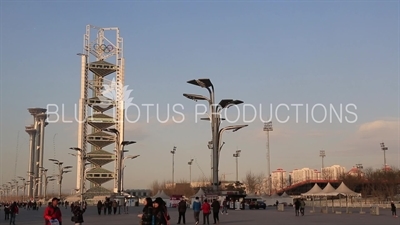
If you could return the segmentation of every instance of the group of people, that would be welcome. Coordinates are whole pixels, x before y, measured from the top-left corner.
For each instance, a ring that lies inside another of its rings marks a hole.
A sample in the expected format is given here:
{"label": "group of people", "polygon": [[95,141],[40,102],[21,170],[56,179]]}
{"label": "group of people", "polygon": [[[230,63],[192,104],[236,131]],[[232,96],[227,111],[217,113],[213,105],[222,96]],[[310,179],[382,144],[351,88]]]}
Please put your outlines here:
{"label": "group of people", "polygon": [[[108,213],[110,216],[113,212],[114,216],[117,212],[118,207],[120,207],[120,203],[115,200],[111,201],[108,197],[103,203],[100,199],[97,203],[98,216],[99,215],[101,215],[102,210],[105,216]],[[128,214],[128,209],[125,202],[124,203],[124,213],[127,214]]]}
{"label": "group of people", "polygon": [[5,220],[9,220],[9,224],[11,225],[15,225],[15,221],[16,217],[17,216],[19,212],[19,208],[18,207],[17,202],[13,202],[12,204],[8,204],[4,206]]}
{"label": "group of people", "polygon": [[169,216],[166,204],[167,203],[162,200],[162,198],[156,198],[154,201],[149,197],[144,200],[144,207],[141,214],[137,215],[141,220],[141,224],[144,225],[167,225],[169,220],[170,220],[170,216]]}
{"label": "group of people", "polygon": [[304,200],[305,199],[296,199],[294,203],[295,213],[296,216],[299,216],[301,214],[303,217],[305,213],[305,208],[306,204]]}
{"label": "group of people", "polygon": [[[44,212],[45,225],[62,225],[62,215],[61,211],[59,207],[59,201],[61,201],[57,198],[53,198],[51,202],[47,207]],[[71,204],[71,210],[72,214],[71,221],[72,222],[76,225],[80,225],[84,222],[83,217],[83,215],[86,209],[86,204],[83,204],[83,208],[78,202],[76,203]]]}

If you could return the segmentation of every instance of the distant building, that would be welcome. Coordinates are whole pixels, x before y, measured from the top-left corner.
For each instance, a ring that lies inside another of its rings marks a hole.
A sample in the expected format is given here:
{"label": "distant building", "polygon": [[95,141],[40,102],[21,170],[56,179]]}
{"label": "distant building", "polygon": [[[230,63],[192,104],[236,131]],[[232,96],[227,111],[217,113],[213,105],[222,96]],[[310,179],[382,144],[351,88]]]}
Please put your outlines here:
{"label": "distant building", "polygon": [[364,174],[361,169],[360,169],[355,166],[353,168],[349,170],[347,174],[351,176],[355,176],[355,177],[359,176],[363,177],[364,175]]}
{"label": "distant building", "polygon": [[295,184],[303,182],[309,180],[320,180],[321,178],[321,174],[318,170],[314,169],[307,168],[303,168],[301,169],[296,169],[291,172],[291,184]]}
{"label": "distant building", "polygon": [[346,168],[339,165],[332,165],[334,166],[322,168],[322,172],[321,175],[323,180],[337,180],[346,173]]}
{"label": "distant building", "polygon": [[273,190],[280,190],[287,186],[287,180],[286,171],[281,168],[276,169],[278,170],[272,171],[271,175],[272,189]]}
{"label": "distant building", "polygon": [[133,196],[141,198],[146,197],[150,197],[152,194],[150,189],[128,189],[124,191],[127,193],[128,193]]}

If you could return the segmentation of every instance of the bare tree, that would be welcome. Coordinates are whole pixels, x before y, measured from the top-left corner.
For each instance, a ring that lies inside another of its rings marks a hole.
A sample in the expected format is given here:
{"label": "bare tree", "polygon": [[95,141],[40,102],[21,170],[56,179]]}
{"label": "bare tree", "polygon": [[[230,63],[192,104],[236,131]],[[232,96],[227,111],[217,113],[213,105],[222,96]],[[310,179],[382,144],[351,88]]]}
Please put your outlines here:
{"label": "bare tree", "polygon": [[248,171],[246,174],[245,179],[244,177],[243,181],[246,187],[246,191],[249,193],[260,193],[262,189],[263,184],[264,176],[262,173],[258,174],[253,173],[252,171]]}

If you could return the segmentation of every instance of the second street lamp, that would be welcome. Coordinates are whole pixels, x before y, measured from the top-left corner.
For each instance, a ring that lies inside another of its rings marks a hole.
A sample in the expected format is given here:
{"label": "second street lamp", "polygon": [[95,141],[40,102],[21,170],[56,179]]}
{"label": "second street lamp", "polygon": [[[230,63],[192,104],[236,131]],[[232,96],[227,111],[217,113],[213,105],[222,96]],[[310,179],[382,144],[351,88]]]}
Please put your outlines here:
{"label": "second street lamp", "polygon": [[191,170],[192,168],[192,164],[194,160],[195,159],[191,159],[188,163],[189,167],[189,175],[190,173],[189,182],[190,187],[191,186],[192,178]]}
{"label": "second street lamp", "polygon": [[63,168],[63,162],[60,161],[56,159],[50,159],[48,160],[54,162],[54,164],[58,165],[59,169],[59,174],[55,176],[58,176],[59,190],[59,198],[61,201],[62,195],[62,186],[63,174],[71,172],[71,170],[67,170],[72,168],[72,166],[64,166]]}
{"label": "second street lamp", "polygon": [[238,170],[238,159],[240,156],[241,150],[236,150],[236,153],[232,156],[236,158],[236,180],[237,184],[239,182],[238,173],[239,173]]}
{"label": "second street lamp", "polygon": [[[215,104],[215,100],[214,87],[210,79],[207,78],[203,79],[196,79],[188,81],[187,83],[195,85],[207,89],[209,93],[210,97],[208,98],[204,96],[195,94],[183,94],[185,97],[195,101],[200,100],[204,100],[208,101],[209,105],[209,118],[206,118],[211,121],[212,139],[210,146],[213,150],[212,155],[213,155],[212,162],[212,180],[213,190],[217,193],[219,186],[219,175],[218,177],[219,169],[218,171],[219,163],[219,155],[221,147],[220,145],[221,141],[221,136],[224,131],[229,129],[220,129],[221,120],[224,120],[220,116],[221,111],[226,108],[243,103],[244,102],[240,100],[226,99],[221,100],[219,104]],[[247,126],[248,125],[240,125],[241,128],[237,127],[231,129],[235,131]]]}
{"label": "second street lamp", "polygon": [[174,158],[176,151],[177,147],[176,149],[176,146],[174,146],[172,151],[170,151],[172,155],[172,187],[176,186],[174,184]]}

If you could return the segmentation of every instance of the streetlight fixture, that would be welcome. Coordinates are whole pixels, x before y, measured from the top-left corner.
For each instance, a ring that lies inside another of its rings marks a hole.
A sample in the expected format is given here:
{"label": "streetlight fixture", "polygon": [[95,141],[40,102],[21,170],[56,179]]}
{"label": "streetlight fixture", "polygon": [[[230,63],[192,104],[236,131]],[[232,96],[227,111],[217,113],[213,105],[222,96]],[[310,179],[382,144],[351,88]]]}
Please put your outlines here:
{"label": "streetlight fixture", "polygon": [[26,179],[20,176],[17,177],[22,181],[23,185],[23,193],[22,200],[24,203],[25,198],[24,200],[26,193],[26,188],[27,182],[26,184]]}
{"label": "streetlight fixture", "polygon": [[218,168],[219,164],[219,155],[221,139],[220,136],[222,133],[220,129],[221,120],[223,120],[220,116],[221,111],[226,108],[243,103],[244,102],[240,100],[226,99],[221,100],[219,104],[215,104],[215,92],[214,87],[210,79],[206,78],[202,79],[195,79],[186,82],[188,83],[202,88],[206,88],[209,93],[209,98],[202,95],[192,94],[183,94],[183,96],[194,101],[203,100],[207,101],[209,104],[209,118],[206,119],[211,121],[212,137],[212,153],[213,157],[212,164],[212,183],[214,191],[217,192],[219,187],[219,178],[218,174],[219,172]]}
{"label": "streetlight fixture", "polygon": [[321,179],[325,179],[324,172],[324,159],[326,156],[325,150],[320,150],[320,152],[319,156],[320,156],[322,161],[321,168],[321,177],[322,175]]}
{"label": "streetlight fixture", "polygon": [[133,155],[127,155],[129,156],[125,156],[122,161],[123,166],[122,169],[122,193],[124,190],[124,171],[126,166],[125,164],[125,160],[128,159],[134,159],[140,156],[141,155],[137,155],[131,156]]}
{"label": "streetlight fixture", "polygon": [[232,156],[236,158],[236,180],[237,184],[239,182],[238,173],[238,159],[240,156],[241,150],[236,150],[236,153]]}
{"label": "streetlight fixture", "polygon": [[175,146],[174,146],[172,151],[169,152],[172,154],[172,184],[173,188],[175,186],[174,183],[174,158],[176,151],[177,147]]}
{"label": "streetlight fixture", "polygon": [[386,158],[386,152],[388,149],[389,148],[385,146],[384,142],[380,143],[380,144],[382,152],[383,150],[384,156],[384,169],[386,172],[387,167]]}
{"label": "streetlight fixture", "polygon": [[268,185],[269,195],[271,195],[272,189],[271,171],[271,167],[270,152],[270,138],[269,134],[272,130],[273,131],[272,121],[271,121],[264,123],[263,131],[265,131],[267,136],[267,141],[266,145],[267,151],[267,161],[268,165],[267,169],[268,179]]}
{"label": "streetlight fixture", "polygon": [[78,152],[78,154],[74,154],[70,153],[70,154],[80,158],[80,160],[79,160],[81,164],[80,167],[81,171],[76,171],[80,173],[80,175],[81,179],[79,191],[80,192],[81,208],[84,206],[84,200],[85,182],[85,178],[86,162],[89,157],[87,155],[86,151],[81,149],[82,148],[75,147],[71,147],[70,150],[73,150]]}
{"label": "streetlight fixture", "polygon": [[189,185],[191,186],[192,179],[191,172],[192,166],[194,159],[191,159],[188,163],[190,171],[189,169],[190,176],[189,179]]}
{"label": "streetlight fixture", "polygon": [[74,168],[71,166],[64,166],[63,168],[63,162],[60,161],[56,159],[50,159],[48,160],[54,162],[54,164],[58,165],[59,169],[59,174],[55,176],[58,176],[59,190],[59,199],[61,199],[62,195],[62,186],[63,174],[68,173],[73,171],[67,169],[69,169]]}

